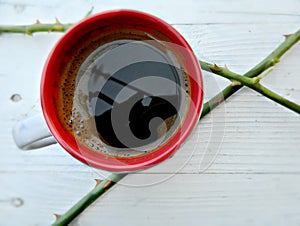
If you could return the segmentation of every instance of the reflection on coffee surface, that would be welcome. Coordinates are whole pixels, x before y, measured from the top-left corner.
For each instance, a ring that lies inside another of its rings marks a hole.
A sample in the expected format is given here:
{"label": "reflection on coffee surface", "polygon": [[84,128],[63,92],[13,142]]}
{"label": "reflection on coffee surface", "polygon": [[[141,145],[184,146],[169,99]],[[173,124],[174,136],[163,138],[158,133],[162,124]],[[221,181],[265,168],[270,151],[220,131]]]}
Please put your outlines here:
{"label": "reflection on coffee surface", "polygon": [[60,121],[75,137],[79,145],[85,145],[94,150],[113,156],[131,157],[155,150],[167,141],[178,130],[187,110],[190,89],[188,78],[175,53],[171,51],[167,44],[145,33],[133,30],[120,30],[119,33],[108,32],[99,36],[85,37],[79,46],[74,47],[74,52],[70,53],[64,67],[61,68],[61,74],[62,84],[59,88],[59,97],[58,105]]}

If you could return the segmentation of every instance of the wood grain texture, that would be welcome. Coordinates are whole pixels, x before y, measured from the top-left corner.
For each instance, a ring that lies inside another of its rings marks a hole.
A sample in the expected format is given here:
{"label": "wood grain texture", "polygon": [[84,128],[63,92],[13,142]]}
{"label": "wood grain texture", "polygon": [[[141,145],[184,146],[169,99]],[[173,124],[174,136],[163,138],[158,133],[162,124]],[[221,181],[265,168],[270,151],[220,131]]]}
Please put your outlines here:
{"label": "wood grain texture", "polygon": [[[299,222],[299,175],[251,175],[229,174],[222,175],[218,174],[190,174],[188,175],[178,175],[163,183],[153,186],[134,188],[120,185],[114,188],[107,194],[95,203],[76,220],[73,225],[221,225],[297,225]],[[134,183],[138,180],[146,180],[150,177],[154,177],[157,175],[132,175],[125,178],[128,183]]]}
{"label": "wood grain texture", "polygon": [[17,0],[2,0],[0,12],[2,23],[29,23],[35,21],[38,17],[41,21],[48,20],[58,17],[63,21],[72,21],[81,19],[90,8],[94,6],[96,12],[113,9],[126,8],[139,10],[151,13],[171,23],[190,24],[212,24],[216,23],[237,24],[245,24],[282,23],[287,24],[295,22],[299,22],[299,12],[300,4],[298,0],[290,0],[283,3],[281,0],[267,1],[262,2],[258,1],[245,0],[242,4],[237,0],[229,0],[225,2],[221,0],[201,1],[203,0],[188,0],[175,2],[171,0],[157,1],[142,1],[128,0],[124,1],[118,0],[111,0],[110,2],[92,1],[79,0],[71,1],[66,1],[62,4],[59,0],[53,0],[50,2],[40,2],[36,0],[28,0],[21,2]]}
{"label": "wood grain texture", "polygon": [[[300,173],[300,119],[298,115],[270,101],[253,91],[243,88],[201,121],[190,138],[173,157],[156,167],[128,176],[74,221],[74,225],[161,225],[167,224],[184,225],[299,225],[300,195],[299,177]],[[29,152],[22,152],[15,147],[11,134],[12,125],[17,121],[40,112],[39,99],[39,81],[45,60],[52,47],[62,34],[40,34],[30,36],[11,34],[0,34],[0,57],[1,61],[0,76],[0,124],[0,155],[0,225],[48,225],[54,220],[53,213],[62,214],[94,186],[94,179],[104,177],[107,173],[87,167],[71,157],[57,145]],[[16,24],[33,23],[37,18],[45,22],[52,22],[57,15],[63,22],[72,22],[82,18],[93,4],[96,12],[108,9],[125,8],[139,9],[155,15],[172,24],[186,38],[199,58],[214,63],[227,66],[235,72],[244,73],[270,53],[283,39],[282,35],[297,31],[300,23],[300,2],[296,0],[284,1],[243,1],[203,1],[189,0],[178,2],[170,1],[120,1],[114,0],[107,3],[81,0],[41,2],[36,0],[19,1],[3,0],[0,5],[0,23]],[[291,49],[261,83],[300,104],[299,56],[300,44]],[[227,85],[228,81],[205,72],[205,99],[207,100]],[[19,102],[14,102],[10,99],[13,94],[20,94],[22,98]],[[15,198],[21,198],[24,202],[18,207]]]}

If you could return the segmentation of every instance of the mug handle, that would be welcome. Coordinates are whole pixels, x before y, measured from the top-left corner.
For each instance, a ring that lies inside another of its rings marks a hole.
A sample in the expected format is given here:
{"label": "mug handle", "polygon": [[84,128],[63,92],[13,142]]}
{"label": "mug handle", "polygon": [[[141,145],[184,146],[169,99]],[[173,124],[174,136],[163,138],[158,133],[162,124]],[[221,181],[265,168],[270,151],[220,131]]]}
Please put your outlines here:
{"label": "mug handle", "polygon": [[47,126],[42,114],[40,114],[35,116],[27,118],[21,121],[17,122],[15,126],[13,128],[12,134],[15,142],[18,147],[19,148],[23,150],[30,150],[44,147],[53,144],[57,143],[56,141],[50,132]]}

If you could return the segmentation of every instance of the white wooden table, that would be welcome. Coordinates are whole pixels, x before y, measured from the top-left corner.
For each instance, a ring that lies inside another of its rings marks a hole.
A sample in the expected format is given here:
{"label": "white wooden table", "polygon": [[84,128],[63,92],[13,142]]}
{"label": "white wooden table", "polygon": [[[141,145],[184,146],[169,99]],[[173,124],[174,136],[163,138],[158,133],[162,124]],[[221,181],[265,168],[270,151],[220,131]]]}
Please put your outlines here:
{"label": "white wooden table", "polygon": [[[300,225],[300,116],[280,106],[251,90],[243,88],[201,121],[191,137],[173,158],[152,169],[130,175],[99,199],[74,221],[73,225],[288,225]],[[100,178],[107,174],[88,167],[75,160],[57,145],[38,150],[25,152],[18,150],[13,141],[11,133],[12,127],[17,121],[40,112],[39,97],[39,81],[44,62],[50,50],[62,34],[37,33],[32,36],[16,34],[0,34],[0,57],[1,61],[0,76],[0,155],[0,225],[49,225],[55,220],[53,213],[62,214],[94,187],[94,178]],[[82,18],[89,9],[94,5],[94,12],[118,8],[128,8],[141,10],[155,15],[172,24],[188,41],[199,58],[222,65],[226,64],[232,71],[244,73],[271,52],[283,39],[282,35],[294,32],[300,28],[300,0],[245,1],[223,0],[203,1],[192,0],[178,1],[116,1],[57,0],[49,1],[27,0],[1,0],[0,5],[0,24],[29,24],[38,19],[43,22],[53,22],[56,16],[63,22],[74,22]],[[291,49],[261,83],[295,102],[300,103],[300,61],[300,44]],[[210,74],[204,72],[206,101],[220,90],[229,82]],[[21,100],[11,98],[13,94],[20,94]],[[174,175],[174,170],[179,168],[179,172]]]}

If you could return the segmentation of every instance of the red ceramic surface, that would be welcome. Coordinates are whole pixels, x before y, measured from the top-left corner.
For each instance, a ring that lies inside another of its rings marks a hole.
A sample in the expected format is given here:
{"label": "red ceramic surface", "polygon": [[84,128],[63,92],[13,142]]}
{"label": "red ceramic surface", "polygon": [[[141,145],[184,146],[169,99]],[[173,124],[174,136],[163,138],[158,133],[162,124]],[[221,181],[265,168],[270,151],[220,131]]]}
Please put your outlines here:
{"label": "red ceramic surface", "polygon": [[[116,172],[127,172],[144,169],[159,163],[172,155],[185,140],[192,131],[198,120],[202,106],[203,96],[203,87],[202,76],[199,64],[189,45],[183,37],[170,25],[158,18],[148,14],[136,11],[128,10],[115,10],[98,14],[90,17],[80,22],[67,31],[63,37],[58,42],[50,54],[45,65],[41,82],[41,102],[44,115],[48,126],[51,132],[60,145],[69,153],[74,157],[84,163],[93,167]],[[184,51],[183,55],[185,67],[189,75],[191,91],[190,93],[191,99],[189,108],[181,128],[161,147],[154,151],[140,156],[128,158],[107,156],[83,146],[79,146],[72,134],[64,129],[58,118],[54,98],[57,98],[55,87],[55,83],[59,74],[59,65],[63,60],[68,49],[84,34],[92,31],[105,24],[109,25],[113,30],[114,24],[135,24],[142,25],[149,33],[157,31],[162,33],[173,43],[182,47],[189,51]]]}

